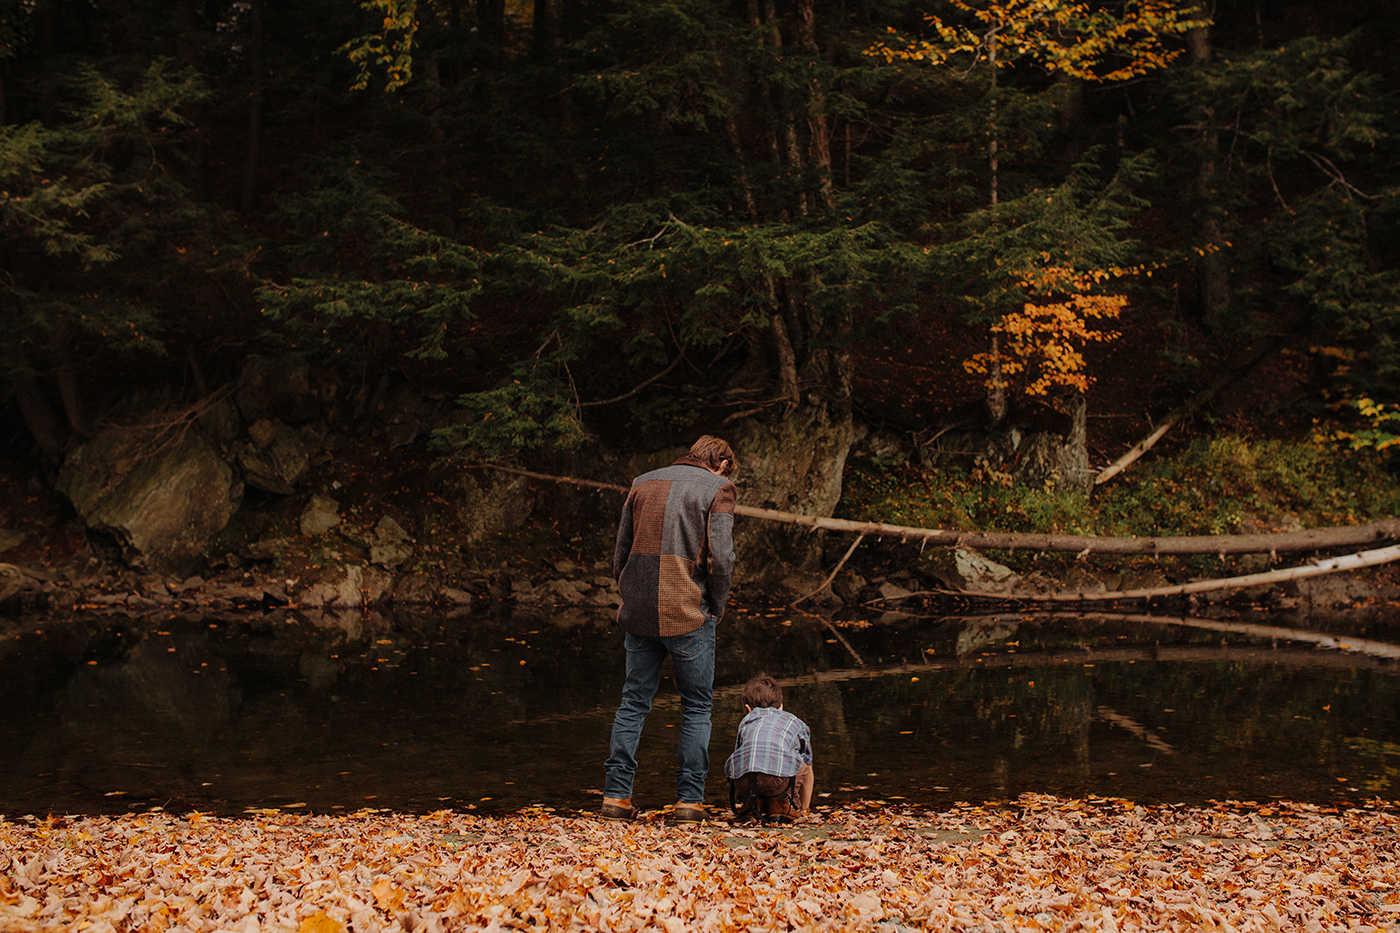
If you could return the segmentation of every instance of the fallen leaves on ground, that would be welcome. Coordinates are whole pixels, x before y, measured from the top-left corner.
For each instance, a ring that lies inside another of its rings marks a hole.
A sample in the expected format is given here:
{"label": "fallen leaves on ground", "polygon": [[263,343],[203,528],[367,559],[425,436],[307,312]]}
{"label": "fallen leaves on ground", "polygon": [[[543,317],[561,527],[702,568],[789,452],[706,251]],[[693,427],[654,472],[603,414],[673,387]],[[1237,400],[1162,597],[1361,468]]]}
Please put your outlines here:
{"label": "fallen leaves on ground", "polygon": [[938,813],[863,804],[824,812],[785,828],[741,828],[717,821],[686,829],[658,821],[622,825],[534,809],[499,818],[445,812],[416,816],[367,811],[345,816],[267,813],[240,819],[158,813],[0,821],[0,930],[159,931],[166,930],[313,933],[490,929],[722,931],[748,930],[1125,931],[1130,930],[1345,931],[1400,930],[1400,811],[1384,802],[1344,810],[1286,803],[1147,808],[1111,798],[1075,801],[1027,795],[1010,807],[960,805]]}

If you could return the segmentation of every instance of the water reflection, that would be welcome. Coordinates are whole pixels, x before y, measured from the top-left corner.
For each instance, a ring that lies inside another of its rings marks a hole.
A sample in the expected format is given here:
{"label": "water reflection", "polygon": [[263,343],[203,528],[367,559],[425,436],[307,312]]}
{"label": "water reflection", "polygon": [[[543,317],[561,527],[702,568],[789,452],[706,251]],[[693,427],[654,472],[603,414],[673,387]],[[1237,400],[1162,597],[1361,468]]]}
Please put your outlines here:
{"label": "water reflection", "polygon": [[[372,614],[309,619],[284,612],[255,616],[78,619],[11,631],[0,643],[0,748],[0,813],[117,812],[154,806],[235,812],[254,806],[349,811],[364,807],[507,810],[535,803],[569,810],[596,806],[610,721],[622,679],[621,640],[607,613],[565,610],[497,617]],[[861,797],[931,804],[1011,798],[1023,792],[1132,797],[1146,802],[1284,798],[1322,802],[1395,796],[1400,774],[1400,639],[1387,619],[1346,620],[1334,634],[1247,618],[1203,619],[1046,613],[934,619],[891,616],[833,621],[774,609],[740,607],[721,630],[710,801],[725,802],[721,769],[740,719],[739,686],[760,669],[784,680],[788,707],[812,726],[818,761],[820,804]],[[672,798],[678,702],[663,691],[642,741],[638,802],[661,807]]]}

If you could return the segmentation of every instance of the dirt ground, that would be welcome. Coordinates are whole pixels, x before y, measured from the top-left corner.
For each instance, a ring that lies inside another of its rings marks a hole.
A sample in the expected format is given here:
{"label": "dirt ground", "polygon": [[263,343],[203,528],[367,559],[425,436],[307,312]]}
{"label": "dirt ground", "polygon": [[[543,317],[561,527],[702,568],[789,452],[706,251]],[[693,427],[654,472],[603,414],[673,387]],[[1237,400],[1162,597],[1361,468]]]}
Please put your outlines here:
{"label": "dirt ground", "polygon": [[419,817],[367,810],[342,818],[265,809],[236,820],[155,812],[114,817],[30,817],[0,822],[0,929],[15,931],[285,930],[300,933],[482,930],[802,930],[1067,931],[1075,930],[1392,931],[1400,928],[1400,809],[1391,801],[1346,810],[1285,803],[1223,802],[1211,807],[1143,807],[1118,799],[1069,800],[1025,795],[1013,807],[991,808],[962,803],[944,812],[911,812],[876,801],[818,812],[784,827],[737,826],[716,818],[693,828],[672,824],[661,811],[642,823],[622,824],[538,808],[498,819],[444,812]]}

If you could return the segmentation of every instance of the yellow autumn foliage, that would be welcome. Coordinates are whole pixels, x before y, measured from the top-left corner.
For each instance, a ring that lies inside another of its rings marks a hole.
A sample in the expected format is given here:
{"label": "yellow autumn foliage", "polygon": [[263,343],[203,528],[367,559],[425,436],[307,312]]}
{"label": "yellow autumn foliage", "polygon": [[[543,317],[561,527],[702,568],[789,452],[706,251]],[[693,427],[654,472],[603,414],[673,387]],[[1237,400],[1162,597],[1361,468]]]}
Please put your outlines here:
{"label": "yellow autumn foliage", "polygon": [[1119,332],[1094,328],[1090,322],[1117,319],[1128,301],[1124,295],[1091,294],[1089,290],[1105,279],[1129,274],[1135,270],[1113,268],[1086,272],[1048,264],[1025,271],[1019,283],[1032,294],[1055,300],[1025,302],[1019,310],[1008,313],[990,329],[1009,338],[1005,347],[994,353],[980,353],[963,362],[967,371],[983,375],[994,373],[999,364],[1001,379],[1022,374],[1034,375],[1023,390],[1030,395],[1045,395],[1058,388],[1085,392],[1090,382],[1080,347],[1089,342],[1103,342],[1118,338]]}
{"label": "yellow autumn foliage", "polygon": [[939,64],[962,55],[971,55],[974,63],[993,56],[998,67],[1010,67],[1017,58],[1029,56],[1050,70],[1093,82],[1121,81],[1140,76],[1170,63],[1180,52],[1165,45],[1164,38],[1207,23],[1184,12],[1172,0],[1141,0],[1125,5],[1120,15],[1079,0],[995,0],[985,3],[949,0],[953,6],[971,15],[981,24],[980,28],[946,23],[934,14],[925,19],[938,41],[912,40],[899,47],[881,43],[869,51],[888,60],[921,61]]}

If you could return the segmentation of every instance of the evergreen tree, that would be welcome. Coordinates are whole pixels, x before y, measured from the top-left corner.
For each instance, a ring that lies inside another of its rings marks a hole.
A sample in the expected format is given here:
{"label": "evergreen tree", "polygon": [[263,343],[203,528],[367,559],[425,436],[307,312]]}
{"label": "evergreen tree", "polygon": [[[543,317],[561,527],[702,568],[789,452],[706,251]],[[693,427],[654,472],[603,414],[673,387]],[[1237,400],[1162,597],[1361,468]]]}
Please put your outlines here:
{"label": "evergreen tree", "polygon": [[1210,62],[1176,72],[1168,86],[1166,120],[1188,111],[1198,119],[1175,133],[1178,146],[1196,151],[1209,146],[1214,164],[1210,182],[1193,204],[1198,216],[1210,216],[1215,239],[1188,244],[1203,255],[1219,255],[1230,296],[1228,304],[1203,302],[1204,322],[1226,347],[1263,332],[1309,335],[1330,359],[1344,358],[1336,388],[1345,393],[1358,390],[1398,400],[1395,309],[1400,293],[1388,232],[1396,212],[1395,164],[1388,151],[1384,99],[1375,76],[1356,71],[1346,57],[1356,38],[1328,40],[1308,36],[1268,50],[1218,51]]}

